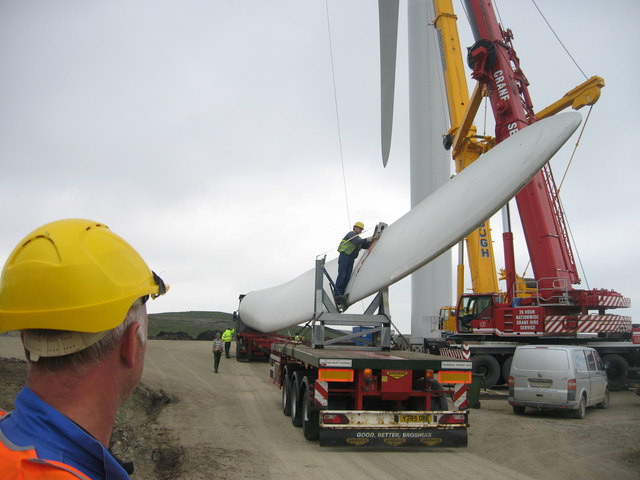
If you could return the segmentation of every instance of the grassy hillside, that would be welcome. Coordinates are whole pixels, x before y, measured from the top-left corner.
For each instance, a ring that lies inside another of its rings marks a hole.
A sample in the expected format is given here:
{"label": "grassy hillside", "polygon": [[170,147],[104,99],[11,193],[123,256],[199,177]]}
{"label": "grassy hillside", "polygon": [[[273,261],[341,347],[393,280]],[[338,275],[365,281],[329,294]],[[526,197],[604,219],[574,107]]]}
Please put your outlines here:
{"label": "grassy hillside", "polygon": [[[150,337],[154,337],[162,332],[169,333],[183,332],[196,339],[200,333],[211,331],[218,331],[222,332],[228,328],[235,328],[232,314],[223,312],[199,311],[191,311],[189,312],[175,312],[155,314],[149,314],[149,322],[148,333]],[[307,338],[312,337],[309,328],[303,330],[301,326],[294,326],[290,328],[279,330],[279,334],[292,337],[299,332]],[[327,327],[326,332],[327,338],[333,338],[340,332]]]}
{"label": "grassy hillside", "polygon": [[223,331],[227,328],[233,328],[233,318],[232,314],[223,312],[197,311],[191,311],[189,312],[174,312],[154,314],[149,314],[149,336],[154,336],[162,332],[185,332],[195,339],[200,333],[211,330],[218,331]]}

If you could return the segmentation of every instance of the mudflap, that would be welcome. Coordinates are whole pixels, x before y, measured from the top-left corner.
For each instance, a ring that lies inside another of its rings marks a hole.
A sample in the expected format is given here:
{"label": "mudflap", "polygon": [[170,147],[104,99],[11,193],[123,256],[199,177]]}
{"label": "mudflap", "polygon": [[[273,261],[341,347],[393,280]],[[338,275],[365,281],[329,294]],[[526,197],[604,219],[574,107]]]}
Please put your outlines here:
{"label": "mudflap", "polygon": [[321,447],[342,446],[347,446],[363,448],[371,447],[375,448],[406,447],[426,448],[430,447],[453,448],[466,447],[468,443],[468,434],[466,428],[437,429],[382,429],[360,428],[322,428],[320,432],[319,443]]}

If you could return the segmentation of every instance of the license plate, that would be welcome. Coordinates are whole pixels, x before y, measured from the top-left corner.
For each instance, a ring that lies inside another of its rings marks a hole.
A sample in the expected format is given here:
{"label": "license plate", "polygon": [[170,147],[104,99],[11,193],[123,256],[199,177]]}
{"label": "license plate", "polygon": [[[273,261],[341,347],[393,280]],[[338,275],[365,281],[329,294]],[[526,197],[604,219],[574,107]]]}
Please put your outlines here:
{"label": "license plate", "polygon": [[547,380],[548,381],[542,380],[539,381],[535,380],[529,380],[529,383],[530,387],[537,388],[551,388],[552,384],[552,382]]}
{"label": "license plate", "polygon": [[399,423],[429,423],[431,420],[431,415],[422,414],[410,415],[404,414],[399,415]]}

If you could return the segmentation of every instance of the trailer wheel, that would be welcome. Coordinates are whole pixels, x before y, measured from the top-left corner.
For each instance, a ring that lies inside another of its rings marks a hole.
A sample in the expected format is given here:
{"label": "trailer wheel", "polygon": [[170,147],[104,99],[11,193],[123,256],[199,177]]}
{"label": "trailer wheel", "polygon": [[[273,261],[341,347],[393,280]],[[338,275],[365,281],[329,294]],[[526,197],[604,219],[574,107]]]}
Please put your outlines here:
{"label": "trailer wheel", "polygon": [[291,407],[291,420],[293,425],[297,427],[302,427],[302,418],[300,397],[301,389],[301,382],[299,372],[294,372],[290,383],[291,387],[290,391]]}
{"label": "trailer wheel", "polygon": [[310,391],[306,382],[303,382],[301,411],[303,434],[306,440],[313,441],[318,440],[320,428],[319,425],[319,413],[316,407],[312,404],[312,400],[310,396]]}
{"label": "trailer wheel", "polygon": [[627,376],[629,365],[625,358],[616,354],[610,354],[604,356],[602,360],[607,366],[606,370],[608,381],[608,387],[610,391],[617,391],[621,390],[626,386],[627,380]]}
{"label": "trailer wheel", "polygon": [[283,412],[285,416],[291,416],[291,390],[290,379],[285,375],[283,379],[281,389],[282,387],[282,404]]}
{"label": "trailer wheel", "polygon": [[482,375],[484,379],[484,388],[493,388],[498,382],[501,374],[501,370],[498,362],[492,355],[478,355],[472,357],[473,372]]}

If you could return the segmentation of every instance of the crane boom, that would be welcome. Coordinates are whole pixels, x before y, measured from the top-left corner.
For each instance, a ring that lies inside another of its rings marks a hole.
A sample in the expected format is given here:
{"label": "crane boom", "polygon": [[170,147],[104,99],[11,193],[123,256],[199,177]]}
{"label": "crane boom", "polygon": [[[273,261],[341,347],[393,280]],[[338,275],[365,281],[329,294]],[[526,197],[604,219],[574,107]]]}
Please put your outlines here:
{"label": "crane boom", "polygon": [[[464,0],[469,13],[475,44],[469,49],[468,62],[473,71],[472,77],[482,83],[487,90],[494,114],[496,125],[496,139],[498,143],[537,121],[528,89],[529,84],[520,66],[520,62],[512,45],[513,32],[500,28],[491,0]],[[557,285],[564,289],[580,282],[568,236],[563,210],[550,167],[546,165],[516,197],[519,212],[534,274],[542,289],[550,289]],[[516,273],[507,266],[507,300],[512,299]]]}
{"label": "crane boom", "polygon": [[[436,17],[434,23],[441,45],[443,69],[451,127],[446,138],[451,143],[453,138],[457,138],[453,151],[456,173],[460,172],[493,146],[493,138],[489,137],[477,138],[476,129],[472,124],[472,116],[466,115],[470,107],[468,88],[461,54],[459,37],[451,0],[435,0],[434,4]],[[498,292],[498,282],[490,222],[488,219],[465,238],[473,291],[478,292]],[[464,292],[464,274],[458,273],[458,297]],[[478,108],[475,102],[472,107]],[[463,271],[459,265],[459,272]]]}
{"label": "crane boom", "polygon": [[[535,279],[524,279],[516,276],[512,236],[509,231],[504,234],[506,298],[497,291],[463,294],[458,301],[454,320],[457,339],[482,338],[524,339],[533,337],[570,338],[628,339],[632,329],[630,317],[606,313],[608,309],[630,307],[630,300],[614,290],[601,289],[583,290],[572,287],[580,282],[569,239],[563,210],[550,166],[546,164],[517,195],[516,199]],[[481,89],[485,90],[490,101],[496,124],[495,138],[498,145],[517,133],[531,128],[541,119],[570,106],[576,109],[595,103],[605,82],[599,77],[593,77],[566,94],[563,98],[536,114],[528,90],[528,83],[512,44],[513,34],[499,25],[490,0],[464,0],[475,42],[469,49],[467,58],[473,77],[478,83],[462,123],[467,128],[479,102]],[[464,131],[457,131],[453,140],[454,154],[465,145]],[[509,214],[503,211],[503,224],[510,224]]]}

